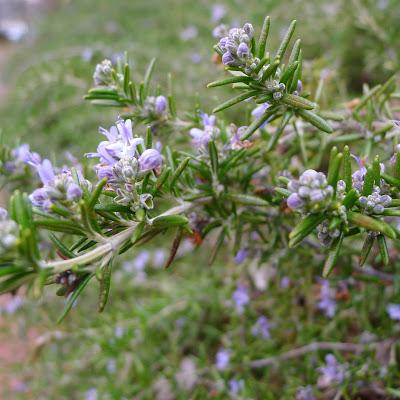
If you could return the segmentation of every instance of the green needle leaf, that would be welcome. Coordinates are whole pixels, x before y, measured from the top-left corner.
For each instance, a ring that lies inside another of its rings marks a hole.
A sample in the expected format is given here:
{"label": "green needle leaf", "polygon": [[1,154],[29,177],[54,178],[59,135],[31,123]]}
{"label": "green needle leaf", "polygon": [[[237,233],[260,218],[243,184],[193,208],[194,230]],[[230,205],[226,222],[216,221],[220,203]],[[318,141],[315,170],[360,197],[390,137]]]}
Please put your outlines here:
{"label": "green needle leaf", "polygon": [[216,113],[221,111],[234,105],[254,96],[258,94],[258,90],[249,90],[251,91],[246,91],[246,92],[232,98],[213,109],[212,113]]}
{"label": "green needle leaf", "polygon": [[212,88],[226,85],[236,83],[242,82],[244,83],[248,83],[252,80],[250,77],[246,76],[235,76],[233,77],[232,77],[216,81],[212,82],[207,85],[207,88]]}
{"label": "green needle leaf", "polygon": [[348,192],[343,200],[343,204],[346,208],[346,209],[350,210],[354,205],[357,201],[359,197],[358,191],[357,190],[353,188]]}
{"label": "green needle leaf", "polygon": [[382,85],[379,84],[372,89],[361,99],[359,104],[354,108],[353,112],[356,113],[362,109],[373,96],[379,92],[382,86]]}
{"label": "green needle leaf", "polygon": [[373,245],[375,238],[375,236],[368,233],[363,244],[359,260],[359,265],[362,266],[364,265],[369,255]]}
{"label": "green needle leaf", "polygon": [[108,300],[111,281],[112,263],[112,261],[110,261],[102,268],[101,273],[100,287],[99,292],[98,311],[101,312],[103,311],[106,305]]}
{"label": "green needle leaf", "polygon": [[315,108],[316,104],[303,97],[296,95],[288,93],[284,94],[282,98],[282,102],[292,107],[299,108],[307,110],[311,110]]}
{"label": "green needle leaf", "polygon": [[342,231],[340,235],[336,240],[335,240],[330,250],[327,258],[324,265],[322,274],[324,278],[328,277],[332,271],[337,261],[337,259],[339,255],[343,241],[344,235]]}
{"label": "green needle leaf", "polygon": [[104,187],[107,183],[107,179],[105,178],[98,183],[92,193],[88,203],[88,207],[91,209],[93,209],[97,202],[101,194]]}
{"label": "green needle leaf", "polygon": [[266,200],[254,196],[242,194],[225,194],[224,198],[240,205],[266,207],[270,205]]}
{"label": "green needle leaf", "polygon": [[294,45],[293,46],[291,54],[289,58],[288,65],[290,65],[294,63],[295,61],[299,60],[299,57],[301,49],[301,39],[297,39]]}
{"label": "green needle leaf", "polygon": [[376,155],[372,165],[372,171],[373,175],[374,183],[376,186],[380,186],[381,177],[380,176],[380,166],[379,155]]}
{"label": "green needle leaf", "polygon": [[270,17],[266,16],[264,20],[257,47],[258,51],[258,58],[262,59],[263,58],[265,54],[266,44],[270,28]]}
{"label": "green needle leaf", "polygon": [[143,99],[147,97],[149,86],[154,69],[155,64],[156,60],[154,57],[150,62],[148,67],[146,71],[143,83],[143,87],[142,92]]}
{"label": "green needle leaf", "polygon": [[188,165],[191,159],[191,157],[188,157],[181,161],[181,162],[176,169],[172,177],[170,185],[170,188],[173,189],[176,183],[181,175],[184,171]]}
{"label": "green needle leaf", "polygon": [[396,233],[394,229],[390,225],[385,222],[381,220],[376,219],[369,216],[354,212],[350,211],[347,214],[349,222],[350,222],[356,225],[375,232],[379,232],[384,234],[390,238],[396,239]]}
{"label": "green needle leaf", "polygon": [[374,173],[372,168],[368,168],[364,178],[364,182],[362,191],[362,195],[365,196],[371,195],[373,191],[374,181]]}
{"label": "green needle leaf", "polygon": [[388,265],[389,263],[389,254],[388,252],[386,240],[384,236],[380,234],[380,235],[377,236],[377,240],[379,248],[382,261],[384,265]]}
{"label": "green needle leaf", "polygon": [[313,125],[317,128],[327,133],[332,133],[333,131],[332,127],[322,118],[316,114],[311,111],[300,109],[296,111],[302,118]]}
{"label": "green needle leaf", "polygon": [[277,52],[276,57],[278,57],[282,60],[284,56],[290,41],[292,37],[295,30],[297,21],[293,20],[286,33],[283,39]]}
{"label": "green needle leaf", "polygon": [[289,235],[290,242],[289,243],[289,247],[293,247],[300,243],[305,237],[312,233],[315,228],[321,223],[322,223],[326,216],[322,214],[311,214],[306,217],[293,229]]}
{"label": "green needle leaf", "polygon": [[280,79],[280,82],[285,84],[286,86],[287,84],[287,82],[291,81],[292,78],[299,63],[300,62],[296,61],[294,63],[289,65],[283,74]]}
{"label": "green needle leaf", "polygon": [[208,145],[209,154],[210,158],[212,171],[214,175],[217,174],[218,170],[218,164],[219,166],[218,157],[218,152],[214,141],[212,140],[211,140]]}
{"label": "green needle leaf", "polygon": [[248,139],[258,128],[262,125],[276,112],[276,108],[272,107],[271,107],[266,110],[264,114],[255,120],[249,125],[244,134],[242,138],[242,140]]}
{"label": "green needle leaf", "polygon": [[86,275],[71,295],[67,302],[67,303],[61,315],[57,321],[57,324],[60,324],[68,314],[77,299],[81,294],[87,285],[94,275],[93,273]]}
{"label": "green needle leaf", "polygon": [[352,187],[352,174],[351,157],[350,150],[348,146],[346,145],[343,150],[343,171],[344,179],[343,179],[346,185],[346,191],[350,191]]}
{"label": "green needle leaf", "polygon": [[279,58],[275,58],[275,60],[268,65],[268,66],[265,70],[261,78],[261,81],[264,82],[271,77],[274,76],[278,68],[280,63],[280,59]]}

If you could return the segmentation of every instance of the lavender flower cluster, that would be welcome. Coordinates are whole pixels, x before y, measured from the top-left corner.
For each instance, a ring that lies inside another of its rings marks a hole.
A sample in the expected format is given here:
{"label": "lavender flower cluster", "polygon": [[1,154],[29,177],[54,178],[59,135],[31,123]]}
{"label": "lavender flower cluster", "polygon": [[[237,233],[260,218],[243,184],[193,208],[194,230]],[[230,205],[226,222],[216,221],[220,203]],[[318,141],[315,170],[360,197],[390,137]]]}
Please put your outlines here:
{"label": "lavender flower cluster", "polygon": [[160,167],[162,163],[162,157],[159,151],[155,149],[147,149],[143,151],[144,142],[142,138],[138,137],[133,137],[132,121],[128,119],[127,121],[119,120],[108,130],[100,128],[100,133],[106,136],[107,140],[100,142],[97,148],[97,152],[85,154],[90,158],[99,158],[100,162],[95,167],[96,172],[99,179],[107,178],[107,183],[117,194],[115,201],[120,204],[129,206],[134,210],[140,208],[151,209],[153,205],[152,195],[148,193],[139,193],[140,186],[140,182],[146,173]]}
{"label": "lavender flower cluster", "polygon": [[392,197],[386,194],[381,195],[381,190],[379,187],[375,186],[371,195],[365,196],[361,196],[359,199],[360,204],[365,214],[381,214],[384,212],[384,208],[390,205],[392,201]]}
{"label": "lavender flower cluster", "polygon": [[326,177],[324,173],[310,169],[303,172],[303,173],[298,180],[292,179],[288,182],[287,188],[291,193],[287,200],[287,205],[293,209],[305,213],[311,213],[324,211],[329,207],[333,194],[333,187],[328,184]]}
{"label": "lavender flower cluster", "polygon": [[227,36],[221,38],[218,45],[222,52],[222,61],[225,66],[242,68],[246,74],[251,74],[260,62],[258,58],[254,57],[251,50],[251,41],[254,35],[254,28],[250,23],[246,23],[242,28],[234,28],[230,29]]}
{"label": "lavender flower cluster", "polygon": [[42,162],[29,162],[36,170],[44,187],[36,189],[29,197],[33,205],[38,208],[45,211],[49,211],[51,205],[58,201],[70,204],[81,199],[83,192],[80,185],[90,185],[90,183],[83,178],[79,171],[77,171],[79,182],[76,182],[72,175],[71,169],[63,168],[60,173],[55,173],[53,166],[48,159],[44,159]]}
{"label": "lavender flower cluster", "polygon": [[29,144],[24,143],[14,148],[11,152],[11,159],[5,163],[5,169],[9,172],[15,175],[19,173],[23,173],[23,170],[26,165],[32,163],[38,163],[42,160],[39,154],[30,150]]}
{"label": "lavender flower cluster", "polygon": [[100,63],[96,65],[95,71],[93,75],[93,79],[96,85],[101,86],[111,86],[115,84],[115,79],[121,80],[124,78],[120,75],[115,74],[113,67],[112,61],[105,59]]}
{"label": "lavender flower cluster", "polygon": [[192,145],[196,148],[203,148],[207,146],[209,142],[219,136],[220,130],[216,125],[216,116],[210,116],[202,112],[201,114],[202,129],[198,128],[192,128],[189,133],[192,138]]}

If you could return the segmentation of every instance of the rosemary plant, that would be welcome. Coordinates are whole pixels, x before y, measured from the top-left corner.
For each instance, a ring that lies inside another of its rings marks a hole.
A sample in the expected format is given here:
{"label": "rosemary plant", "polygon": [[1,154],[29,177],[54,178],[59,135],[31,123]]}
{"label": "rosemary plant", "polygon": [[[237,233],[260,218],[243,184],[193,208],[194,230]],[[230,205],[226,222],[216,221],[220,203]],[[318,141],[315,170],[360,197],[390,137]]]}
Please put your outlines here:
{"label": "rosemary plant", "polygon": [[[191,114],[178,112],[169,76],[168,93],[163,94],[151,84],[155,60],[151,62],[142,80],[132,79],[132,69],[127,56],[116,63],[106,60],[97,65],[93,77],[95,85],[84,97],[95,105],[120,108],[116,123],[108,129],[99,128],[103,138],[96,150],[86,155],[85,159],[96,160],[91,169],[76,163],[70,167],[57,168],[25,144],[13,149],[1,148],[1,168],[3,183],[13,189],[8,210],[1,210],[1,236],[0,293],[12,292],[24,285],[37,298],[47,285],[58,285],[58,295],[69,297],[61,321],[91,280],[99,281],[99,312],[106,306],[115,261],[122,253],[131,252],[162,234],[169,233],[171,251],[165,266],[171,266],[183,236],[189,236],[199,246],[207,246],[205,239],[210,236],[212,240],[209,263],[213,263],[222,246],[228,246],[238,259],[252,253],[264,260],[285,249],[295,254],[300,243],[326,255],[321,267],[321,275],[352,273],[343,266],[349,257],[358,255],[363,266],[375,242],[379,249],[378,257],[384,265],[390,262],[389,247],[397,248],[400,233],[393,219],[400,215],[400,153],[395,101],[399,96],[395,77],[373,88],[365,87],[363,97],[335,110],[322,110],[317,101],[307,89],[307,77],[303,77],[303,52],[300,39],[295,39],[296,21],[292,21],[277,51],[269,48],[270,17],[266,17],[259,33],[248,23],[241,28],[217,30],[218,42],[214,47],[218,64],[224,67],[227,77],[208,84],[210,91],[222,86],[230,86],[235,95],[213,109],[211,116],[197,109]],[[234,106],[245,125],[237,126],[214,115]],[[40,180],[31,195],[23,192],[36,175]],[[172,144],[178,136],[183,137],[181,150]],[[251,103],[255,107],[251,115],[245,111]],[[53,246],[42,246],[50,240]],[[330,154],[327,164],[324,155]],[[358,247],[360,238],[365,242]],[[190,146],[184,138],[190,138]]]}

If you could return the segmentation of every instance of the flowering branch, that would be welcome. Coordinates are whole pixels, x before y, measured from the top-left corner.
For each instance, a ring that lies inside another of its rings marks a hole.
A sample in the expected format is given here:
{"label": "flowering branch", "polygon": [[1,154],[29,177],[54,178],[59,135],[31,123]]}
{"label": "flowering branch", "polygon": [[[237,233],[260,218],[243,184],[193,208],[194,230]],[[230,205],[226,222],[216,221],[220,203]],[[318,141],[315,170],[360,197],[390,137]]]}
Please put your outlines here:
{"label": "flowering branch", "polygon": [[[208,263],[213,263],[222,247],[229,244],[237,262],[242,262],[249,253],[264,258],[289,247],[293,253],[301,242],[327,254],[321,273],[326,278],[335,271],[341,257],[359,252],[361,266],[365,263],[375,242],[379,249],[378,261],[385,265],[390,263],[390,246],[396,247],[400,232],[391,221],[400,215],[400,150],[397,145],[399,132],[393,100],[398,97],[396,76],[373,88],[365,87],[364,95],[341,113],[320,109],[321,84],[314,98],[304,82],[303,55],[300,38],[289,48],[295,33],[296,21],[292,22],[276,52],[269,48],[270,20],[267,16],[257,39],[253,25],[247,23],[241,28],[215,30],[219,41],[213,48],[229,77],[209,83],[210,88],[230,86],[237,94],[213,109],[214,114],[244,103],[256,106],[242,127],[198,110],[192,115],[178,113],[170,79],[168,94],[152,91],[151,80],[155,64],[152,59],[142,81],[134,82],[131,78],[131,66],[126,56],[115,64],[107,60],[97,65],[93,78],[95,85],[85,97],[95,105],[121,108],[122,112],[112,127],[98,129],[103,138],[95,151],[86,154],[86,158],[96,160],[93,173],[87,172],[78,161],[71,167],[58,168],[24,144],[14,149],[2,148],[0,164],[3,181],[13,188],[25,188],[33,175],[41,180],[29,196],[16,190],[11,197],[9,209],[0,211],[0,293],[17,290],[23,284],[39,297],[45,284],[59,284],[58,294],[69,298],[62,319],[93,277],[100,283],[99,311],[103,310],[107,301],[114,261],[119,255],[168,231],[173,234],[171,250],[166,267],[173,262],[183,235],[189,236],[197,245],[202,245],[208,236],[214,237]],[[179,151],[165,138],[184,133],[191,141],[191,151],[185,143]],[[44,239],[52,242],[51,254],[44,254],[41,244]],[[365,241],[360,252],[354,245],[361,236]],[[325,162],[325,148],[329,154],[329,162]],[[353,155],[348,144],[359,152]],[[313,346],[299,352],[314,351]]]}

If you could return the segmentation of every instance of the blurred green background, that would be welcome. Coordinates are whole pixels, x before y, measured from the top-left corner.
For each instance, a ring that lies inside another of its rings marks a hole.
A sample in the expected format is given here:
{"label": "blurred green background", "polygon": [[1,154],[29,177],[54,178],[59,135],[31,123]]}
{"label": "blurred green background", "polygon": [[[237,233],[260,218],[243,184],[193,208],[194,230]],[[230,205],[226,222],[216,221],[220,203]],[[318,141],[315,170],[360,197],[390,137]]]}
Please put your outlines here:
{"label": "blurred green background", "polygon": [[[115,275],[110,302],[104,315],[96,315],[96,290],[90,291],[61,326],[54,324],[64,302],[50,293],[39,305],[25,300],[16,313],[3,312],[1,325],[8,334],[0,335],[0,339],[6,344],[21,346],[25,354],[13,362],[0,363],[0,373],[8,383],[0,386],[4,399],[209,399],[294,399],[298,387],[316,383],[320,359],[315,354],[286,364],[283,368],[252,371],[242,365],[244,361],[276,354],[285,349],[316,340],[346,341],[351,335],[351,322],[358,316],[359,330],[383,337],[393,328],[383,311],[384,307],[380,286],[367,284],[369,303],[365,304],[360,293],[344,304],[335,321],[309,311],[315,301],[309,295],[314,286],[304,270],[293,272],[293,264],[302,266],[302,259],[267,260],[263,266],[267,290],[259,290],[254,301],[254,307],[243,315],[234,315],[230,299],[238,281],[261,279],[249,275],[250,266],[233,266],[231,255],[225,254],[212,269],[207,266],[205,248],[197,249],[193,257],[189,251],[167,272],[154,268],[154,248],[144,272],[135,266],[136,254],[129,256],[124,267]],[[206,84],[223,74],[212,61],[213,8],[217,3],[225,12],[220,22],[237,25],[250,21],[259,28],[266,13],[272,18],[271,45],[276,45],[293,17],[298,20],[298,36],[302,37],[308,74],[318,80],[321,73],[330,72],[331,79],[326,102],[338,104],[360,94],[362,84],[382,82],[399,69],[400,6],[398,0],[210,0],[75,0],[64,1],[32,23],[33,30],[24,41],[14,45],[13,54],[3,69],[1,78],[7,85],[7,92],[0,101],[0,126],[3,141],[12,144],[27,142],[44,156],[60,158],[66,150],[78,157],[95,147],[99,139],[97,126],[110,126],[116,118],[116,110],[95,108],[81,100],[90,85],[95,64],[106,57],[113,58],[126,51],[135,65],[134,76],[142,76],[146,65],[152,57],[158,57],[155,79],[165,89],[168,71],[173,73],[179,112],[192,110],[197,102],[205,112],[225,96],[223,91],[207,91]],[[255,339],[249,332],[261,313],[268,315],[273,322],[271,340]],[[221,346],[235,349],[231,362],[235,365],[231,372],[219,372],[214,368],[215,354]],[[364,379],[374,381],[380,367],[374,360],[354,359],[354,370],[367,363]],[[228,388],[230,379],[245,380],[244,389],[234,397]],[[288,291],[282,291],[278,282],[290,272],[291,281],[298,283]],[[191,378],[184,374],[190,364],[196,368],[195,385],[185,385]],[[398,371],[388,369],[385,385],[394,385]],[[367,318],[375,312],[379,325]],[[233,121],[242,117],[230,111]],[[159,246],[167,249],[169,244],[160,241]],[[308,308],[303,307],[304,299],[308,299]]]}

